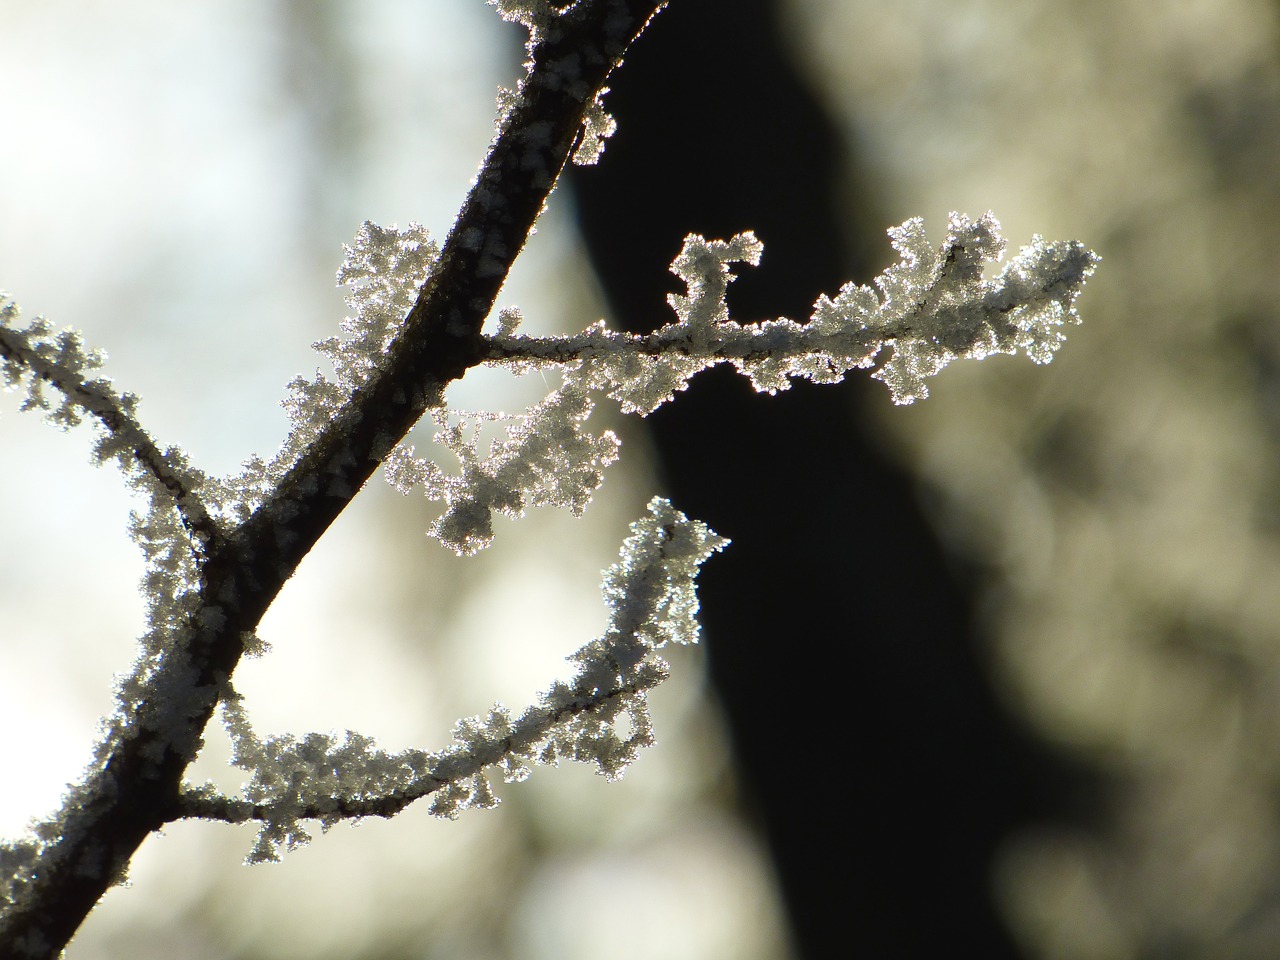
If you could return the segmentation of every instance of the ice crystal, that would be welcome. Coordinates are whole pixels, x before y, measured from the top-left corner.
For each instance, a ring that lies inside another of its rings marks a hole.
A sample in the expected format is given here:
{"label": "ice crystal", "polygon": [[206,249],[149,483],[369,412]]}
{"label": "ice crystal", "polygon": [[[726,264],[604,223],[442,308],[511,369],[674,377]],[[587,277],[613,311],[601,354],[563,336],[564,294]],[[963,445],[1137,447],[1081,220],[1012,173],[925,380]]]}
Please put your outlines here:
{"label": "ice crystal", "polygon": [[[26,394],[20,406],[21,411],[41,410],[50,424],[65,429],[79,425],[83,414],[91,412],[91,391],[77,389],[86,379],[86,375],[102,366],[106,356],[100,351],[86,349],[81,333],[70,328],[57,331],[42,317],[36,317],[24,330],[15,326],[20,317],[19,307],[0,290],[0,325],[5,335],[0,341],[0,360],[6,390],[25,388]],[[58,398],[51,403],[45,391],[50,388],[57,392]],[[94,387],[106,387],[107,381],[98,380],[91,382]]]}
{"label": "ice crystal", "polygon": [[[344,245],[344,262],[337,274],[338,284],[349,288],[344,301],[353,312],[340,323],[342,335],[319,340],[312,347],[332,363],[336,379],[330,380],[319,372],[311,379],[298,376],[288,384],[289,395],[283,403],[294,427],[284,449],[290,456],[277,455],[278,465],[271,472],[276,475],[326,427],[356,389],[363,385],[385,362],[387,350],[404,323],[439,256],[439,248],[424,227],[412,221],[405,230],[364,221],[351,245]],[[253,471],[247,468],[245,479],[251,482]]]}
{"label": "ice crystal", "polygon": [[1080,322],[1073,302],[1099,259],[1078,243],[1049,243],[1037,235],[990,283],[983,278],[984,264],[997,262],[1005,247],[997,222],[990,212],[975,221],[954,212],[949,219],[947,238],[938,252],[929,246],[921,219],[911,219],[889,233],[903,260],[876,280],[885,298],[871,323],[888,334],[894,355],[872,376],[885,382],[898,404],[928,396],[924,380],[958,358],[980,359],[995,353],[1011,354],[1021,350],[1036,363],[1047,363],[1064,340],[1063,324]]}
{"label": "ice crystal", "polygon": [[851,369],[870,367],[887,351],[888,357],[873,375],[886,383],[896,404],[927,396],[925,380],[956,359],[1023,351],[1036,363],[1047,363],[1064,339],[1062,326],[1080,321],[1074,303],[1100,258],[1076,242],[1049,242],[1037,236],[990,281],[983,278],[984,265],[996,263],[1004,248],[996,219],[989,213],[975,221],[953,212],[942,248],[931,248],[919,218],[888,231],[901,259],[875,279],[878,289],[849,283],[833,297],[819,296],[807,324],[781,318],[743,325],[729,317],[726,295],[733,263],[758,264],[762,247],[751,232],[721,242],[690,235],[671,267],[688,291],[668,298],[679,319],[646,336],[616,334],[600,323],[573,337],[545,341],[508,335],[494,338],[492,357],[526,366],[557,365],[579,372],[583,382],[617,400],[624,411],[646,415],[681,392],[696,373],[721,362],[731,363],[762,392],[787,390],[793,377],[824,383],[840,381]]}
{"label": "ice crystal", "polygon": [[510,307],[501,309],[498,316],[498,327],[497,336],[502,337],[510,337],[516,335],[518,327],[523,321],[523,316],[519,308]]}
{"label": "ice crystal", "polygon": [[144,655],[153,656],[161,650],[171,629],[188,611],[190,595],[199,582],[195,563],[214,528],[201,497],[208,478],[191,466],[184,452],[175,446],[161,449],[136,420],[137,396],[118,392],[108,379],[89,377],[104,365],[105,353],[86,349],[81,333],[68,329],[55,332],[48,322],[38,317],[23,329],[16,326],[20,311],[0,293],[0,359],[6,388],[27,390],[20,409],[43,411],[47,422],[66,430],[88,418],[95,426],[94,460],[100,465],[112,462],[119,467],[131,489],[147,501],[147,510],[133,513],[130,532],[143,551],[146,567],[141,587],[148,605],[150,627],[144,638]]}
{"label": "ice crystal", "polygon": [[538,36],[543,27],[551,21],[556,14],[556,10],[550,0],[487,0],[497,11],[504,20],[521,24],[530,31],[532,44],[534,37]]}
{"label": "ice crystal", "polygon": [[298,738],[289,734],[261,739],[254,733],[237,695],[229,692],[222,702],[223,721],[233,744],[232,764],[253,774],[243,793],[246,802],[264,807],[267,812],[248,863],[278,861],[280,853],[306,844],[312,838],[300,821],[307,818],[319,820],[326,829],[343,818],[335,798],[364,799],[380,796],[422,772],[412,761],[426,756],[417,750],[393,760],[377,749],[372,739],[347,731],[343,737],[314,733]]}
{"label": "ice crystal", "polygon": [[136,420],[137,397],[117,391],[108,379],[90,376],[103,365],[104,354],[86,349],[79,333],[69,330],[56,331],[40,317],[23,329],[15,325],[20,313],[12,303],[0,302],[0,350],[6,387],[27,389],[22,409],[43,411],[47,420],[65,430],[88,420],[96,431],[93,455],[97,464],[115,463],[131,489],[146,505],[130,515],[130,534],[142,551],[145,563],[140,589],[146,608],[147,623],[140,639],[139,654],[131,669],[116,678],[116,711],[103,721],[103,735],[95,751],[101,761],[111,746],[130,731],[147,730],[152,747],[144,759],[158,764],[165,751],[192,758],[199,745],[199,691],[175,682],[163,687],[155,681],[166,663],[169,678],[182,677],[178,659],[196,629],[217,629],[223,610],[204,603],[200,595],[200,565],[209,544],[222,530],[205,503],[210,487],[207,476],[190,465],[184,452],[175,447],[161,448]]}
{"label": "ice crystal", "polygon": [[606,140],[617,131],[617,122],[603,107],[602,97],[609,92],[607,88],[602,88],[594,97],[584,116],[583,125],[578,144],[572,156],[572,162],[578,165],[595,165],[603,154]]}
{"label": "ice crystal", "polygon": [[758,264],[762,246],[750,232],[738,235],[729,241],[709,241],[695,234],[688,237],[670,269],[687,284],[687,295],[669,294],[668,301],[681,322],[662,331],[671,337],[679,329],[680,348],[644,355],[619,351],[603,352],[583,362],[584,379],[619,402],[623,412],[646,415],[687,387],[692,376],[721,360],[715,353],[721,337],[728,329],[727,286],[734,278],[728,266],[734,263]]}

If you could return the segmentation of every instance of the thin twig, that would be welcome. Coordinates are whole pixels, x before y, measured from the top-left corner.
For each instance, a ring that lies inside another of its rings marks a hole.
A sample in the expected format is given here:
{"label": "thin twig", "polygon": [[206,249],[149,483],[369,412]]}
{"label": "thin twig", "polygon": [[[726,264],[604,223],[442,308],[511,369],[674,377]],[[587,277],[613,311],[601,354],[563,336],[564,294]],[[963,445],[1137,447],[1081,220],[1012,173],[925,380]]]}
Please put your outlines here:
{"label": "thin twig", "polygon": [[219,537],[220,531],[199,495],[174,468],[170,460],[132,414],[130,398],[114,391],[107,380],[84,381],[82,370],[75,369],[43,355],[31,346],[29,332],[0,325],[0,358],[13,361],[31,375],[56,388],[77,408],[95,417],[111,439],[111,448],[119,450],[141,470],[156,480],[169,494],[193,540],[193,550],[199,555]]}
{"label": "thin twig", "polygon": [[[431,771],[416,778],[411,784],[382,795],[358,796],[335,796],[305,805],[290,813],[294,818],[330,821],[374,816],[390,818],[415,802],[445,787],[467,781],[479,773],[513,755],[523,746],[543,739],[553,727],[580,714],[597,711],[621,697],[634,697],[650,690],[662,679],[656,672],[630,684],[602,691],[582,691],[569,703],[555,710],[530,709],[516,721],[506,737],[487,745],[487,749],[444,754],[437,757]],[[186,789],[180,794],[177,807],[179,817],[206,819],[235,824],[253,821],[268,822],[276,818],[272,803],[256,803],[208,793],[199,789]]]}

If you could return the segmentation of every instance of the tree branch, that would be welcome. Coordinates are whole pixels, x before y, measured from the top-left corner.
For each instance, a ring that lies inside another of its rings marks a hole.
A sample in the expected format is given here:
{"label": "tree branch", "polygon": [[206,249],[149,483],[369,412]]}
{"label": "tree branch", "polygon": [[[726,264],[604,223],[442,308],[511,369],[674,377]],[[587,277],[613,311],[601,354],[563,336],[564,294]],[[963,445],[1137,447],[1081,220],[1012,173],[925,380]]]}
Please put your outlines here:
{"label": "tree branch", "polygon": [[[416,750],[390,759],[404,764],[413,782],[383,793],[372,791],[359,795],[334,795],[304,803],[286,814],[291,819],[311,819],[328,823],[371,816],[391,818],[414,802],[451,786],[465,784],[486,768],[521,753],[531,745],[545,739],[552,728],[579,715],[607,709],[613,702],[638,697],[655,687],[665,676],[664,671],[650,671],[630,684],[604,690],[576,690],[573,699],[557,709],[531,708],[514,723],[509,734],[483,744],[483,749],[436,758]],[[198,789],[182,790],[177,808],[181,817],[214,820],[234,824],[252,821],[270,823],[281,819],[280,802],[255,803],[217,795]],[[411,770],[413,760],[431,764],[430,772],[417,774]]]}
{"label": "tree branch", "polygon": [[109,886],[122,880],[134,852],[150,832],[182,815],[180,784],[218,700],[243,651],[243,644],[296,566],[373,472],[381,459],[441,397],[445,386],[483,358],[480,328],[576,142],[584,115],[612,69],[661,4],[660,0],[584,0],[540,19],[531,45],[529,71],[442,250],[438,268],[432,272],[381,370],[354,395],[250,518],[227,535],[212,529],[201,560],[197,603],[160,661],[142,672],[140,695],[124,700],[83,782],[73,788],[60,816],[37,826],[40,847],[9,847],[22,857],[9,906],[0,922],[0,958],[56,957]]}

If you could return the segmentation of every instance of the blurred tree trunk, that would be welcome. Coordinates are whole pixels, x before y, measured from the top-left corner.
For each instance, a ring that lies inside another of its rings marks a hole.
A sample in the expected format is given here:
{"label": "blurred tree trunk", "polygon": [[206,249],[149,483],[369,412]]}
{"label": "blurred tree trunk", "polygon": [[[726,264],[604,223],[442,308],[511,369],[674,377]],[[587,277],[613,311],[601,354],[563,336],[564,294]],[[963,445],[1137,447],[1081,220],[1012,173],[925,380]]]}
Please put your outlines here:
{"label": "blurred tree trunk", "polygon": [[[713,681],[727,710],[747,802],[764,826],[782,884],[798,953],[803,957],[918,957],[947,955],[960,945],[984,959],[1018,956],[990,900],[992,851],[1010,828],[1048,812],[1061,776],[1053,761],[1000,710],[982,671],[966,585],[956,581],[914,499],[911,480],[889,461],[857,410],[861,403],[889,403],[886,389],[863,378],[834,389],[801,384],[777,398],[757,396],[742,378],[718,368],[648,420],[672,499],[734,542],[699,578]],[[718,239],[752,228],[766,245],[761,268],[742,270],[728,297],[737,320],[806,315],[815,297],[851,279],[866,282],[891,254],[865,183],[850,183],[837,133],[787,59],[773,2],[741,0],[735,4],[677,3],[664,10],[628,57],[605,104],[621,125],[599,166],[573,172],[581,227],[617,323],[644,332],[669,319],[663,297],[679,283],[663,270],[690,231]],[[857,233],[842,223],[851,190],[863,199]]]}

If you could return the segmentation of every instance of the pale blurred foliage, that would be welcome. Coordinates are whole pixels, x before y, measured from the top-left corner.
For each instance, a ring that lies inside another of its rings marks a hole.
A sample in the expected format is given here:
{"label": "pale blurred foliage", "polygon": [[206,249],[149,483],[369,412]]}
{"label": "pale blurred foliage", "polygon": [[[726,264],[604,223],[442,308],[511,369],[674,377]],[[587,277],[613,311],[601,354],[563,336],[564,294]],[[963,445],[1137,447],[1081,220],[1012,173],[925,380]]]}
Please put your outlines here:
{"label": "pale blurred foliage", "polygon": [[946,371],[927,402],[876,417],[920,475],[948,541],[984,570],[991,664],[1009,701],[1047,739],[1104,771],[1111,785],[1098,826],[1025,832],[1006,844],[994,880],[1008,920],[1030,956],[1048,958],[1273,957],[1280,930],[1280,492],[1280,7],[1266,0],[1116,0],[1064,3],[982,0],[961,5],[934,0],[791,0],[792,25],[812,75],[871,170],[885,223],[909,214],[996,210],[1011,238],[1038,233],[1080,239],[1104,258],[1079,307],[1085,320],[1047,370],[1001,360]]}
{"label": "pale blurred foliage", "polygon": [[[270,454],[285,434],[284,383],[324,363],[308,344],[335,333],[344,308],[332,277],[360,221],[423,222],[442,239],[491,138],[497,86],[515,81],[521,37],[478,0],[393,0],[272,3],[226,0],[177,5],[139,0],[99,8],[70,0],[39,4],[0,0],[0,114],[6,127],[0,166],[0,279],[27,311],[79,329],[111,354],[106,373],[143,396],[139,417],[163,442],[185,445],[201,468],[227,472],[252,453]],[[574,767],[537,771],[528,782],[500,789],[501,807],[446,823],[414,808],[392,821],[338,827],[277,867],[242,867],[254,830],[183,822],[143,845],[129,887],[111,890],[69,949],[70,959],[98,957],[575,958],[614,956],[772,960],[789,955],[779,904],[758,839],[736,814],[724,738],[696,649],[673,656],[674,677],[653,698],[658,744],[619,785]],[[302,565],[261,627],[274,651],[241,667],[235,679],[261,734],[354,728],[393,748],[446,746],[453,721],[502,701],[517,710],[568,668],[562,659],[605,626],[598,576],[657,487],[634,429],[618,423],[625,455],[583,520],[539,510],[519,523],[499,521],[493,549],[461,561],[424,535],[433,515],[422,498],[401,498],[376,477]],[[134,588],[142,567],[126,534],[128,502],[116,477],[88,466],[89,432],[61,435],[14,408],[0,409],[0,636],[0,768],[6,772],[0,827],[6,835],[49,810],[88,757],[96,718],[109,709],[112,672],[127,669],[142,616]],[[585,328],[602,309],[558,196],[501,297],[524,308],[529,333]],[[548,381],[480,370],[448,391],[460,407],[519,409],[547,393]],[[242,775],[225,767],[226,739],[215,728],[193,775],[235,789]]]}

